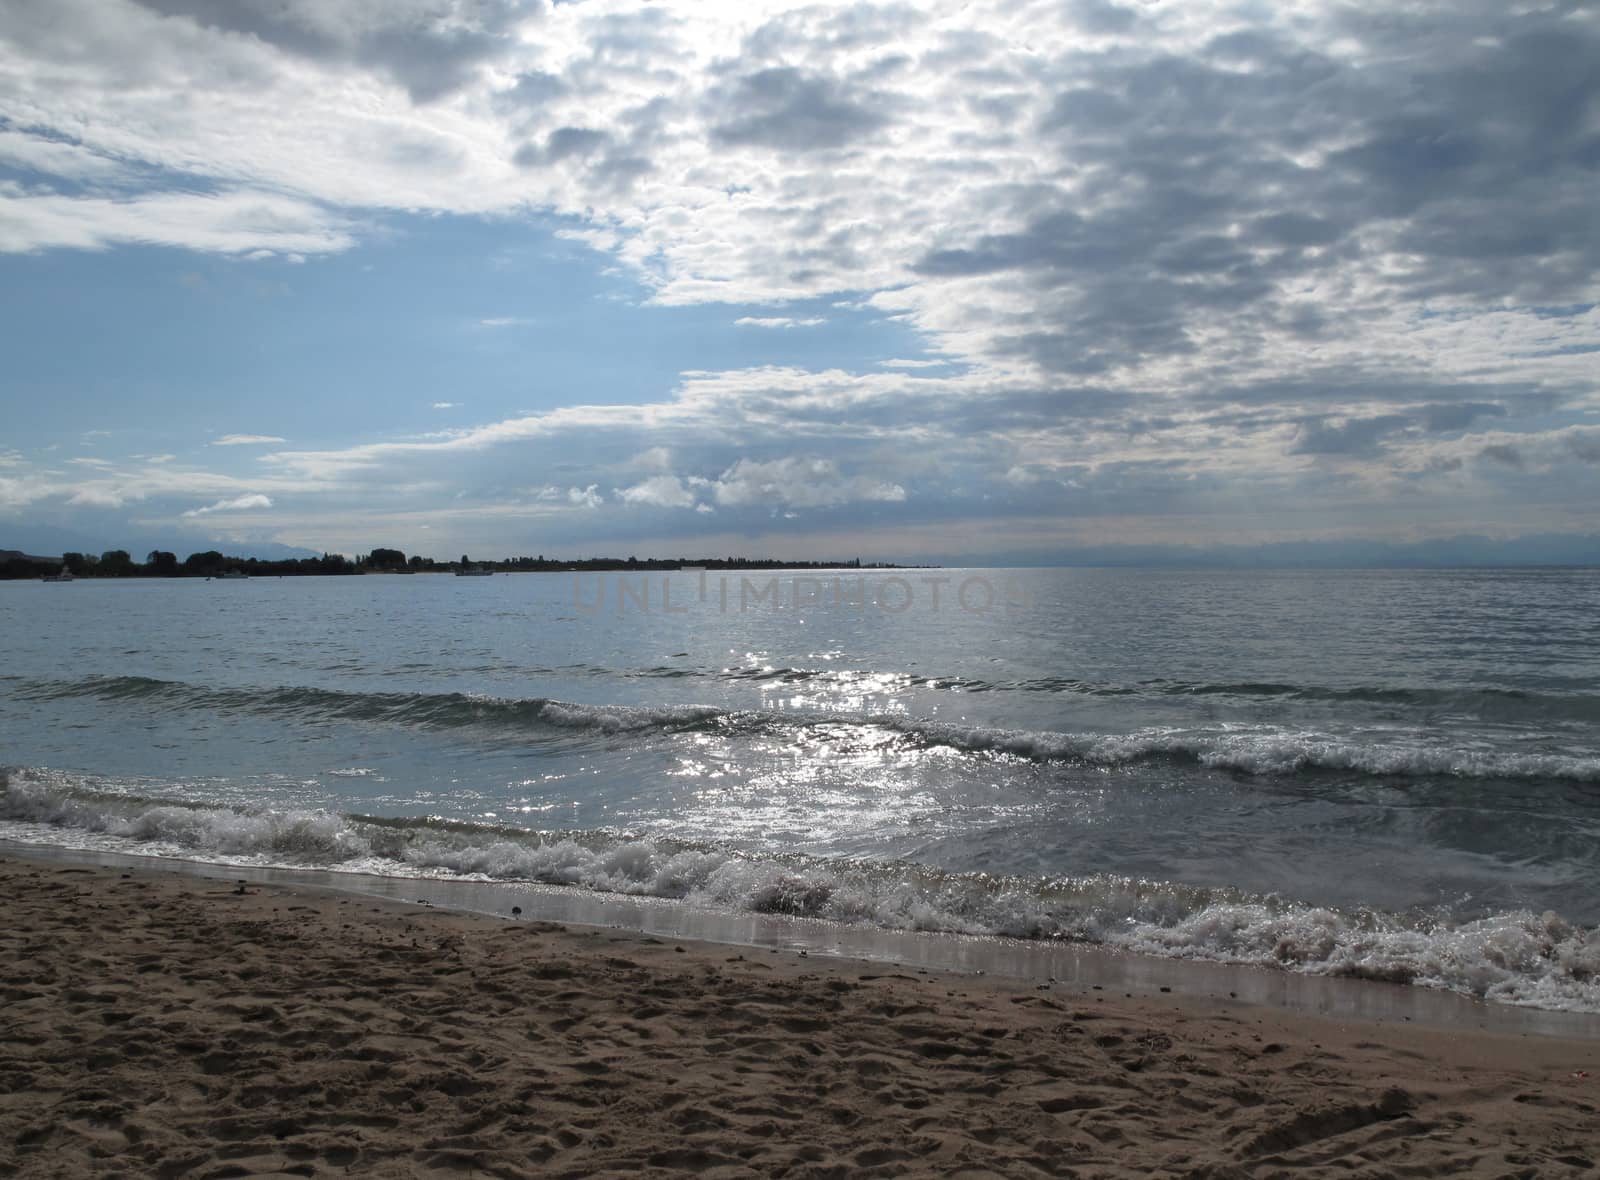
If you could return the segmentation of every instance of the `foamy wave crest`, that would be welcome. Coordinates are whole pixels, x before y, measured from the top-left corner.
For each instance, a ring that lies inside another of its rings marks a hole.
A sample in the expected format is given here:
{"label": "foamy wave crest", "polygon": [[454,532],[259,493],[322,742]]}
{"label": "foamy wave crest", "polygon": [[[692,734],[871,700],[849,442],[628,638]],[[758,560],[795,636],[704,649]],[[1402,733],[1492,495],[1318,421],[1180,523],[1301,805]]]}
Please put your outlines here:
{"label": "foamy wave crest", "polygon": [[1600,941],[1595,931],[1578,928],[1551,912],[1513,911],[1459,924],[1417,926],[1388,915],[1359,921],[1332,909],[1268,906],[1258,902],[1214,903],[1172,925],[1140,924],[1112,941],[1131,950],[1177,957],[1286,968],[1307,973],[1407,983],[1455,991],[1510,1004],[1571,1011],[1600,1011]]}
{"label": "foamy wave crest", "polygon": [[609,892],[676,899],[724,910],[782,914],[908,930],[1083,941],[1162,956],[1271,967],[1304,973],[1385,980],[1460,992],[1498,1002],[1560,1010],[1600,1012],[1600,933],[1568,923],[1554,913],[1506,912],[1458,922],[1441,917],[1343,911],[1212,888],[1101,875],[1051,880],[950,873],[926,866],[747,855],[731,848],[602,832],[553,832],[342,815],[316,810],[247,810],[200,807],[83,788],[68,777],[35,770],[0,774],[0,834],[37,842],[251,864],[311,867],[394,876],[529,881]]}
{"label": "foamy wave crest", "polygon": [[1077,760],[1100,765],[1122,765],[1166,759],[1252,774],[1289,774],[1305,771],[1347,771],[1386,776],[1446,775],[1469,778],[1535,779],[1553,778],[1600,783],[1600,755],[1469,750],[1433,744],[1405,730],[1343,738],[1271,727],[1210,730],[1146,729],[1126,734],[1080,734],[966,726],[889,717],[878,722],[926,743],[968,750],[996,752],[1041,761]]}
{"label": "foamy wave crest", "polygon": [[541,719],[552,725],[611,733],[660,728],[682,728],[693,727],[726,716],[722,710],[707,706],[685,705],[647,706],[583,705],[557,701],[545,701],[540,712]]}
{"label": "foamy wave crest", "polygon": [[120,838],[147,850],[181,854],[279,858],[330,864],[371,851],[341,816],[323,810],[264,810],[248,812],[79,790],[66,785],[61,776],[15,770],[0,777],[0,819]]}
{"label": "foamy wave crest", "polygon": [[1600,757],[1589,755],[1472,750],[1436,745],[1406,732],[1364,736],[1354,739],[1268,729],[1236,730],[1214,732],[1150,731],[1096,740],[1084,754],[1088,760],[1112,763],[1135,761],[1157,756],[1191,759],[1206,766],[1255,774],[1287,774],[1304,770],[1349,771],[1388,776],[1448,775],[1457,777],[1518,779],[1557,778],[1591,782],[1600,781]]}

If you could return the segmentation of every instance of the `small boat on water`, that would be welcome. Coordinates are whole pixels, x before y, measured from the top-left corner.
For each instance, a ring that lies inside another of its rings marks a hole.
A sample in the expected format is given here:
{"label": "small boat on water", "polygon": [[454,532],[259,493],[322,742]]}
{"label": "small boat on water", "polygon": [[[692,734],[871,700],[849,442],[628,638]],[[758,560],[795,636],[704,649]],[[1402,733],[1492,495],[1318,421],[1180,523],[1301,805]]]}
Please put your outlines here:
{"label": "small boat on water", "polygon": [[63,564],[58,573],[43,575],[41,580],[45,582],[71,582],[76,580],[67,565]]}
{"label": "small boat on water", "polygon": [[455,576],[460,577],[483,577],[492,576],[494,571],[488,569],[476,567],[469,567],[455,570]]}

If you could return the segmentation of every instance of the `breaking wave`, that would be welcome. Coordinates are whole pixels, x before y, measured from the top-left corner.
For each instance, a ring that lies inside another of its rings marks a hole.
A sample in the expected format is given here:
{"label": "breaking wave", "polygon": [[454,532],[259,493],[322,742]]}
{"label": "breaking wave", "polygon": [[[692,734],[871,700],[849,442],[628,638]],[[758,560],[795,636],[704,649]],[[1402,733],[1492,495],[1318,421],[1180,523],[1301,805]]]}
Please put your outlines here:
{"label": "breaking wave", "polygon": [[913,864],[752,855],[715,845],[594,831],[552,831],[346,815],[323,810],[221,808],[91,789],[69,776],[35,769],[0,772],[0,833],[24,841],[243,864],[317,868],[395,876],[530,881],[605,892],[660,897],[723,910],[787,914],[897,929],[1090,942],[1169,957],[1266,966],[1303,973],[1385,980],[1453,991],[1497,1002],[1559,1010],[1600,1012],[1600,935],[1549,912],[1511,911],[1458,921],[1435,913],[1352,912],[1243,892],[1103,875],[1046,879],[950,873]]}

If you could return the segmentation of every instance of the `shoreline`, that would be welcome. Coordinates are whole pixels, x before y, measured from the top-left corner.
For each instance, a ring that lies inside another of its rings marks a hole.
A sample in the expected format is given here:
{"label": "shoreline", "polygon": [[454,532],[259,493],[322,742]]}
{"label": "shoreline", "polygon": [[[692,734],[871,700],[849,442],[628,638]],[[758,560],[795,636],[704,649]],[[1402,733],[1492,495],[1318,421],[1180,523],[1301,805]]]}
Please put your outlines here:
{"label": "shoreline", "polygon": [[191,873],[161,860],[83,854],[110,867],[4,846],[0,866],[11,919],[0,933],[8,1032],[0,1046],[0,1165],[23,1176],[413,1175],[476,1170],[494,1176],[711,1173],[810,1176],[923,1174],[1250,1177],[1303,1168],[1308,1175],[1423,1173],[1562,1176],[1592,1173],[1600,1130],[1600,1041],[1343,1016],[1158,990],[1148,995],[1077,980],[1050,984],[784,951],[463,912],[300,883],[252,883],[250,870]]}
{"label": "shoreline", "polygon": [[614,893],[534,882],[386,876],[322,869],[249,866],[153,855],[81,849],[0,838],[0,856],[77,866],[106,866],[350,895],[506,921],[517,906],[524,921],[544,921],[701,943],[913,968],[965,977],[1006,979],[1021,984],[1095,988],[1129,996],[1175,995],[1196,1003],[1234,1002],[1325,1016],[1432,1027],[1600,1041],[1600,1014],[1497,1003],[1447,990],[1375,979],[1309,974],[1261,966],[1149,955],[1101,944],[901,930],[777,914],[702,909],[672,898]]}

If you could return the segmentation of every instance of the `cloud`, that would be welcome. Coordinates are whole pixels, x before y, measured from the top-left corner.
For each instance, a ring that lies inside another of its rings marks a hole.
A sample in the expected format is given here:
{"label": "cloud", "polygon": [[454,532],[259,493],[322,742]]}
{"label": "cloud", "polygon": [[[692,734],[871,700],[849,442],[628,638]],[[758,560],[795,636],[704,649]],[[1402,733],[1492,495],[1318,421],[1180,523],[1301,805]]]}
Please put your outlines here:
{"label": "cloud", "polygon": [[759,505],[811,508],[836,506],[854,501],[903,501],[906,497],[905,489],[896,484],[866,476],[844,477],[831,459],[789,457],[760,463],[742,458],[712,484],[717,505],[728,507]]}
{"label": "cloud", "polygon": [[586,160],[600,152],[612,141],[608,133],[590,128],[563,126],[550,131],[542,146],[528,144],[519,149],[513,158],[518,165],[528,168],[557,163],[572,158]]}
{"label": "cloud", "polygon": [[613,490],[618,499],[625,503],[670,508],[691,508],[695,506],[695,497],[679,477],[670,475],[659,475],[650,477],[631,487]]}
{"label": "cloud", "polygon": [[393,0],[380,4],[323,3],[318,0],[235,0],[222,6],[199,0],[137,0],[141,4],[163,15],[188,17],[224,31],[253,38],[314,61],[379,69],[405,88],[413,102],[433,101],[464,85],[482,65],[508,50],[521,5],[488,0],[462,5],[440,0]]}
{"label": "cloud", "polygon": [[228,434],[213,440],[209,445],[216,446],[231,446],[277,444],[285,443],[285,439],[277,436],[249,434]]}
{"label": "cloud", "polygon": [[817,326],[828,322],[822,317],[798,318],[788,317],[757,317],[745,316],[735,320],[735,325],[777,329]]}
{"label": "cloud", "polygon": [[[1595,465],[1587,434],[1600,412],[1592,360],[1600,345],[1600,228],[1593,198],[1600,25],[1585,5],[1306,3],[1278,6],[1020,0],[1015,4],[548,5],[481,0],[315,3],[311,0],[62,0],[1,10],[0,251],[154,245],[245,260],[322,256],[461,216],[498,228],[533,222],[602,254],[656,308],[716,304],[749,328],[818,326],[786,311],[826,305],[837,332],[741,337],[741,348],[817,349],[805,365],[688,373],[621,406],[605,392],[469,429],[407,439],[378,429],[325,447],[264,455],[274,496],[315,488],[341,522],[358,505],[460,493],[483,517],[586,506],[585,529],[640,505],[719,508],[715,523],[871,502],[900,528],[999,516],[1063,530],[1093,520],[1187,520],[1225,531],[1256,510],[1314,529],[1336,502],[1356,528],[1434,527],[1465,510],[1534,525],[1546,503],[1588,495]],[[181,494],[148,471],[117,471],[83,486],[37,473],[54,498],[128,502]],[[238,482],[216,470],[182,496],[238,496]],[[546,470],[558,497],[529,506],[525,471]],[[617,485],[616,495],[580,505],[567,491]]]}
{"label": "cloud", "polygon": [[26,173],[34,173],[79,182],[107,181],[124,177],[127,171],[126,164],[111,157],[86,149],[78,143],[26,134],[9,128],[0,128],[0,166]]}
{"label": "cloud", "polygon": [[655,471],[670,471],[672,466],[672,456],[669,448],[662,446],[654,446],[640,452],[632,457],[630,465],[640,470]]}
{"label": "cloud", "polygon": [[592,483],[586,486],[571,486],[563,488],[561,485],[549,484],[537,489],[528,489],[525,494],[532,495],[539,503],[554,505],[564,504],[574,507],[590,509],[598,508],[606,503],[605,497],[599,490],[597,484]]}
{"label": "cloud", "polygon": [[856,92],[856,88],[838,79],[792,67],[772,67],[741,76],[713,97],[712,102],[728,112],[726,119],[711,126],[711,141],[722,146],[751,146],[798,152],[842,148],[886,125],[882,98]]}
{"label": "cloud", "polygon": [[1409,425],[1411,420],[1407,416],[1390,414],[1363,418],[1351,418],[1339,422],[1319,421],[1302,426],[1298,442],[1292,449],[1292,453],[1315,455],[1370,455],[1376,451],[1384,437]]}
{"label": "cloud", "polygon": [[67,500],[68,506],[116,509],[122,507],[130,498],[110,487],[97,485],[82,487],[72,492]]}
{"label": "cloud", "polygon": [[1582,462],[1588,464],[1600,464],[1600,430],[1590,430],[1588,431],[1575,431],[1568,435],[1567,442],[1573,455]]}
{"label": "cloud", "polygon": [[[1082,375],[1219,359],[1206,342],[1232,325],[1231,363],[1271,364],[1309,337],[1354,356],[1370,354],[1374,309],[1421,299],[1585,302],[1600,253],[1588,198],[1592,145],[1584,117],[1600,30],[1565,7],[1433,6],[1402,20],[1365,20],[1363,7],[1317,3],[1249,15],[1209,2],[1168,9],[1090,2],[1007,6],[845,5],[668,8],[410,0],[392,5],[253,0],[223,7],[194,0],[63,0],[50,15],[14,9],[0,27],[34,88],[29,117],[5,129],[11,152],[56,177],[106,184],[117,192],[14,193],[0,235],[12,250],[148,239],[205,250],[313,253],[350,248],[374,209],[507,214],[548,207],[646,278],[662,303],[881,294],[954,357]],[[759,156],[759,170],[725,179],[730,153]],[[162,82],[204,97],[175,115]]]}
{"label": "cloud", "polygon": [[209,505],[185,511],[182,516],[192,518],[219,512],[239,511],[273,507],[273,501],[264,494],[254,493],[218,501]]}
{"label": "cloud", "polygon": [[1421,407],[1424,428],[1433,433],[1449,432],[1465,430],[1480,418],[1489,417],[1501,418],[1508,415],[1506,407],[1495,403],[1475,402],[1437,403]]}
{"label": "cloud", "polygon": [[279,252],[315,254],[344,250],[355,242],[346,219],[310,202],[261,191],[234,189],[211,194],[151,193],[118,198],[40,193],[18,193],[0,201],[0,252],[28,252],[51,248],[103,249],[122,244],[168,246],[243,255],[254,251],[267,258]]}
{"label": "cloud", "polygon": [[1485,446],[1479,452],[1479,457],[1486,461],[1512,468],[1521,469],[1526,465],[1521,449],[1509,443],[1498,443]]}
{"label": "cloud", "polygon": [[33,481],[5,476],[0,476],[0,512],[13,513],[45,497],[47,493]]}

